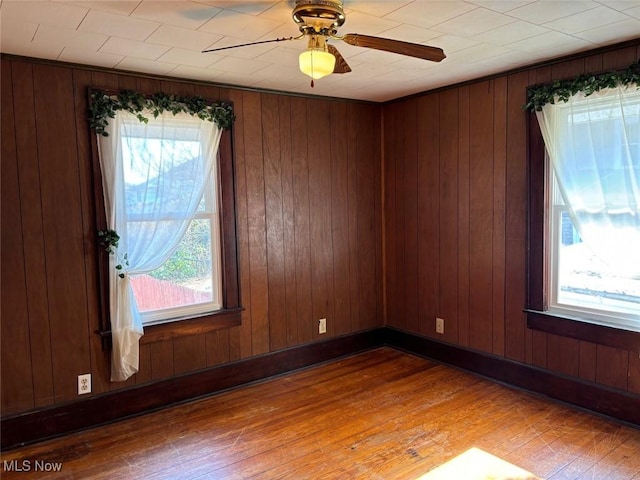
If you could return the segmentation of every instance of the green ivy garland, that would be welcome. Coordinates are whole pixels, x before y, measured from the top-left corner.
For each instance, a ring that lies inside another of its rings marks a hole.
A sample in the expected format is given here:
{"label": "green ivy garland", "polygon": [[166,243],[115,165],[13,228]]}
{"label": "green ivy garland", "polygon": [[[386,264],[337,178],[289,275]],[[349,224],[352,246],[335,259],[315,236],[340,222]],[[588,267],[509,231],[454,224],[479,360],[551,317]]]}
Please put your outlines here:
{"label": "green ivy garland", "polygon": [[230,129],[235,119],[232,107],[229,103],[221,102],[207,103],[201,96],[191,96],[191,97],[172,95],[161,92],[150,96],[146,96],[139,92],[124,90],[118,93],[111,93],[95,90],[90,93],[89,123],[91,128],[95,130],[98,135],[107,136],[106,128],[110,118],[114,118],[117,110],[125,110],[135,115],[141,123],[149,123],[145,112],[150,112],[155,118],[165,112],[177,113],[184,112],[196,116],[202,120],[215,122],[222,129]]}
{"label": "green ivy garland", "polygon": [[[99,230],[97,233],[100,245],[102,246],[109,255],[117,255],[117,250],[120,237],[114,229],[107,229],[105,230]],[[122,271],[126,266],[129,267],[128,254],[125,253],[121,260],[118,255],[117,259],[121,262],[115,265],[115,269],[119,272],[118,275],[121,278],[125,278],[125,275]]]}
{"label": "green ivy garland", "polygon": [[606,88],[614,88],[620,85],[630,85],[635,84],[636,88],[640,88],[640,60],[631,65],[623,71],[612,71],[597,75],[580,75],[574,79],[566,80],[560,80],[553,83],[534,86],[528,88],[527,93],[527,102],[523,108],[532,111],[540,111],[545,104],[553,104],[557,102],[567,102],[569,98],[579,92],[583,92],[587,96],[593,93]]}

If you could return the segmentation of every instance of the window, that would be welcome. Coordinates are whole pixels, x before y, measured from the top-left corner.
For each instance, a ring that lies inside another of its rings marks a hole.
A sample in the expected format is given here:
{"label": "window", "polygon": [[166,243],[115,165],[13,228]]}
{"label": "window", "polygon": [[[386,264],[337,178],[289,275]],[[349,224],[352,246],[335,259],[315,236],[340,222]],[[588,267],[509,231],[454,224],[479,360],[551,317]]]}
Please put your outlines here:
{"label": "window", "polygon": [[[113,92],[91,91],[89,124],[96,132],[94,147],[94,177],[98,186],[96,194],[98,236],[109,255],[102,250],[98,259],[102,313],[100,334],[112,347],[111,380],[124,381],[138,370],[138,343],[158,341],[178,336],[195,334],[240,324],[241,307],[237,247],[234,170],[230,129],[234,118],[231,106],[223,102],[207,102],[200,97],[176,97],[160,93],[149,97],[131,91]],[[118,242],[105,244],[105,231]]]}
{"label": "window", "polygon": [[[550,289],[549,311],[570,316],[579,316],[583,319],[625,328],[636,328],[640,325],[637,319],[640,312],[640,276],[629,274],[612,267],[592,249],[588,243],[583,240],[574,223],[564,201],[553,169],[549,168],[551,192],[551,200],[548,215],[549,220],[550,252],[548,273]],[[631,261],[636,254],[629,242],[619,246],[620,255]],[[640,248],[640,242],[634,249]]]}
{"label": "window", "polygon": [[[544,105],[530,125],[529,178],[530,182],[528,322],[530,327],[619,347],[637,348],[640,329],[640,196],[640,92],[633,88],[608,88],[588,96],[576,94],[566,102]],[[564,324],[561,319],[571,319]]]}
{"label": "window", "polygon": [[[183,118],[167,117],[162,129],[153,118],[148,124],[142,124],[130,114],[121,125],[120,137],[124,182],[125,210],[128,252],[132,250],[150,251],[150,246],[157,245],[168,249],[160,252],[159,266],[144,272],[131,275],[131,283],[143,325],[150,325],[221,310],[220,238],[217,199],[217,169],[214,161],[207,172],[207,162],[201,161],[208,149],[199,133],[202,120],[192,117]],[[191,196],[201,192],[194,180],[204,179],[204,188],[194,212],[190,214],[188,206]],[[167,231],[163,232],[162,224],[166,224]]]}

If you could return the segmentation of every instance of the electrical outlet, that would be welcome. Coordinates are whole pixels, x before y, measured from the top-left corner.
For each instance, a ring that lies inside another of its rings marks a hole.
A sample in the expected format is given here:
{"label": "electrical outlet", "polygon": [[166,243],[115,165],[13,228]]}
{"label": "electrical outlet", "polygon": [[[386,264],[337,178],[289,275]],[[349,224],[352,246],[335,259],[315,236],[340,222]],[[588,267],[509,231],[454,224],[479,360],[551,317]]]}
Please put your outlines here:
{"label": "electrical outlet", "polygon": [[436,318],[436,333],[440,334],[444,334],[444,319],[440,318]]}
{"label": "electrical outlet", "polygon": [[91,393],[91,374],[81,374],[83,375],[78,375],[78,393],[79,395]]}
{"label": "electrical outlet", "polygon": [[323,334],[327,332],[326,318],[323,318],[319,320],[319,334]]}

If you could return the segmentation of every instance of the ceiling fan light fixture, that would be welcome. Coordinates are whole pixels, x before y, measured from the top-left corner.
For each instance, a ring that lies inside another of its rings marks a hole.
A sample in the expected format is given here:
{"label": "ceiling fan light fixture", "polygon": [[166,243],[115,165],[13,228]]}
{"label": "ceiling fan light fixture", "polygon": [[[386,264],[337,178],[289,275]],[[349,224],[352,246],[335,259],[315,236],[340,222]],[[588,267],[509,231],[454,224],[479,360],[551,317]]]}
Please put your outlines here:
{"label": "ceiling fan light fixture", "polygon": [[337,29],[344,24],[346,19],[343,6],[343,0],[296,0],[292,15],[294,21],[298,26],[301,35],[295,36],[256,41],[243,44],[207,49],[202,52],[214,52],[227,49],[289,40],[308,39],[307,49],[299,55],[299,68],[303,74],[312,78],[310,84],[313,88],[315,79],[320,79],[333,73],[340,74],[351,72],[351,68],[338,50],[330,41],[341,41],[356,47],[363,47],[436,62],[443,60],[446,56],[441,48],[380,37],[353,33],[337,36]]}
{"label": "ceiling fan light fixture", "polygon": [[301,72],[316,80],[331,74],[334,70],[336,61],[335,56],[321,48],[310,48],[300,54],[299,59],[299,67]]}

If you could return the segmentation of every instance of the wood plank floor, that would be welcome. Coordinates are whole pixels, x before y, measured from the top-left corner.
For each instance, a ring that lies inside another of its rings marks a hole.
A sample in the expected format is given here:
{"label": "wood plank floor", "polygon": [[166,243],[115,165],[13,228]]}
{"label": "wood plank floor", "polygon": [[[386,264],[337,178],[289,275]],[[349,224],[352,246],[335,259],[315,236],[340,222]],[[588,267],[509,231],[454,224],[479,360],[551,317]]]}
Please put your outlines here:
{"label": "wood plank floor", "polygon": [[[545,479],[640,479],[640,430],[518,391],[449,367],[388,348],[381,348],[220,394],[214,397],[1,454],[2,478],[163,479],[416,479],[474,447]],[[61,472],[35,472],[37,460],[39,468],[61,462]],[[30,467],[30,472],[7,471],[13,465]]]}

